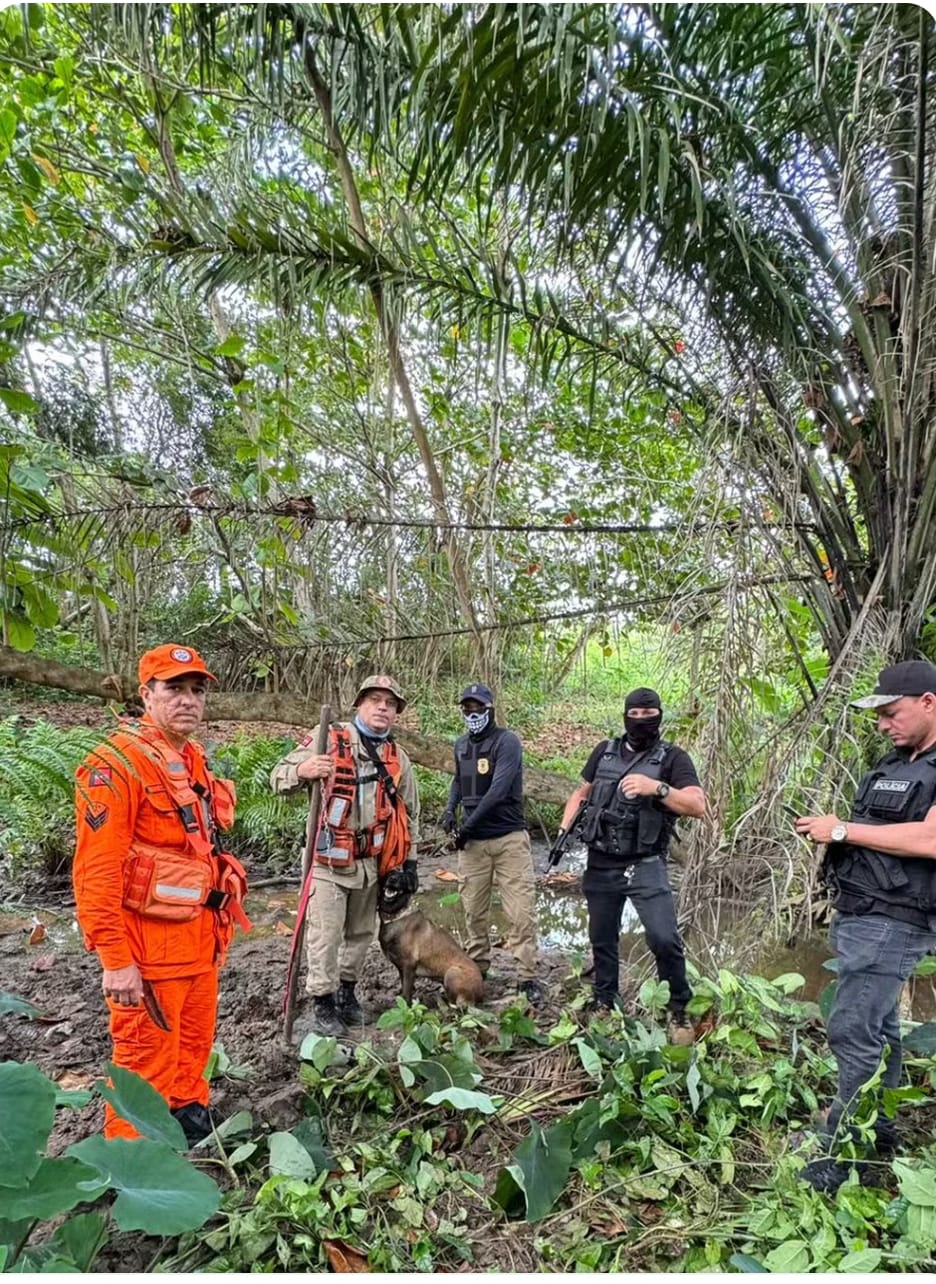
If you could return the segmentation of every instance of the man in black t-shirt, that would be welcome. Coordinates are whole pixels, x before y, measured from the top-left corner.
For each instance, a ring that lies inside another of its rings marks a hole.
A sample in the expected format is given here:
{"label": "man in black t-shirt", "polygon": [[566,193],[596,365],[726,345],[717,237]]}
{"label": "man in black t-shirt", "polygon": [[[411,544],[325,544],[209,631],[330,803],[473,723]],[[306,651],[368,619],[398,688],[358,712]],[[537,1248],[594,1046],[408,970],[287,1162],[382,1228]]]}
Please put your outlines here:
{"label": "man in black t-shirt", "polygon": [[659,979],[668,981],[670,990],[671,1036],[674,1043],[691,1043],[694,1034],[685,1010],[691,995],[686,976],[684,949],[677,926],[674,903],[664,861],[678,816],[702,817],[706,801],[693,762],[685,750],[660,740],[661,700],[654,690],[640,687],[626,696],[624,736],[603,742],[594,749],[582,773],[583,783],[571,795],[563,816],[563,829],[569,827],[582,801],[589,801],[578,828],[589,850],[583,886],[589,913],[589,933],[594,959],[594,1010],[619,1005],[619,939],[622,911],[629,896],[644,927],[647,945],[654,955]]}

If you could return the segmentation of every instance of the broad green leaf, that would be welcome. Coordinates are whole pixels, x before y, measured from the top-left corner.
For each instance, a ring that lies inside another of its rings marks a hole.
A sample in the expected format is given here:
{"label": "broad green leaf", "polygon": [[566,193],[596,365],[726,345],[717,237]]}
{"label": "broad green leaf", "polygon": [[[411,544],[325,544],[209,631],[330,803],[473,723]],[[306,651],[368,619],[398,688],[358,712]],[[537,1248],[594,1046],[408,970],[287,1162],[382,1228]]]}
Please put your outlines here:
{"label": "broad green leaf", "polygon": [[837,1271],[841,1273],[853,1273],[876,1272],[882,1258],[882,1250],[874,1247],[846,1254],[838,1264]]}
{"label": "broad green leaf", "polygon": [[894,1160],[892,1167],[898,1178],[901,1194],[907,1198],[911,1203],[919,1206],[936,1208],[936,1169],[928,1168],[921,1169],[912,1167],[909,1163],[903,1160]]}
{"label": "broad green leaf", "polygon": [[509,1166],[509,1172],[524,1194],[526,1202],[526,1220],[531,1222],[539,1220],[547,1214],[565,1187],[572,1161],[571,1146],[571,1128],[567,1120],[544,1131],[534,1122],[531,1133],[519,1146],[514,1155],[514,1163]]}
{"label": "broad green leaf", "polygon": [[313,1032],[306,1035],[299,1049],[299,1056],[301,1060],[309,1062],[318,1070],[323,1071],[332,1066],[342,1066],[348,1063],[347,1053],[339,1045],[337,1039],[331,1036],[323,1036]]}
{"label": "broad green leaf", "polygon": [[317,1173],[316,1163],[303,1145],[290,1132],[274,1132],[269,1139],[269,1165],[271,1173],[311,1181]]}
{"label": "broad green leaf", "polygon": [[458,1110],[476,1110],[483,1114],[494,1114],[497,1108],[491,1097],[484,1093],[458,1087],[447,1087],[436,1091],[424,1098],[424,1104],[430,1105],[441,1104],[447,1104]]}
{"label": "broad green leaf", "polygon": [[580,1037],[573,1040],[573,1044],[577,1048],[582,1065],[586,1072],[598,1081],[602,1079],[604,1072],[603,1064],[599,1055],[592,1046]]}
{"label": "broad green leaf", "polygon": [[915,966],[913,973],[914,976],[924,977],[936,974],[936,955],[928,954]]}
{"label": "broad green leaf", "polygon": [[111,1212],[120,1230],[139,1230],[152,1235],[178,1235],[187,1230],[198,1229],[220,1207],[220,1192],[216,1184],[165,1144],[148,1140],[106,1139],[102,1136],[92,1136],[70,1147],[66,1153],[94,1166],[119,1194]]}
{"label": "broad green leaf", "polygon": [[242,350],[245,344],[245,339],[238,335],[231,335],[222,343],[216,346],[215,353],[221,356],[236,357]]}
{"label": "broad green leaf", "polygon": [[312,1116],[306,1116],[292,1129],[292,1134],[308,1153],[314,1164],[317,1172],[332,1171],[337,1168],[337,1161],[329,1146],[321,1120]]}
{"label": "broad green leaf", "polygon": [[14,1220],[25,1219],[47,1219],[67,1210],[84,1201],[93,1201],[107,1189],[107,1183],[101,1181],[98,1170],[74,1159],[44,1158],[27,1186],[6,1191],[2,1200],[4,1216]]}
{"label": "broad green leaf", "polygon": [[502,1168],[499,1172],[493,1195],[493,1202],[503,1209],[508,1216],[519,1217],[523,1215],[526,1205],[525,1195],[522,1183],[523,1175],[518,1165],[514,1164]]}
{"label": "broad green leaf", "polygon": [[182,1153],[189,1147],[182,1126],[172,1115],[164,1098],[142,1077],[133,1072],[109,1063],[106,1070],[112,1082],[112,1087],[103,1082],[100,1086],[101,1095],[113,1108],[120,1117],[130,1123],[141,1135],[155,1142],[161,1142]]}
{"label": "broad green leaf", "polygon": [[697,1113],[700,1103],[699,1085],[701,1081],[701,1073],[699,1069],[697,1061],[693,1059],[686,1076],[686,1085],[693,1113]]}
{"label": "broad green leaf", "polygon": [[789,1240],[779,1245],[765,1255],[764,1264],[771,1273],[801,1273],[806,1271],[810,1264],[810,1257],[808,1245],[804,1240]]}
{"label": "broad green leaf", "polygon": [[32,396],[20,390],[0,387],[0,400],[13,414],[24,414],[31,415],[36,413],[39,409],[39,405]]}
{"label": "broad green leaf", "polygon": [[0,1015],[11,1013],[23,1015],[32,1020],[40,1015],[39,1009],[27,1001],[9,993],[0,991]]}
{"label": "broad green leaf", "polygon": [[54,1121],[56,1089],[54,1083],[33,1066],[11,1061],[0,1063],[0,1187],[20,1187],[29,1182],[38,1171]]}
{"label": "broad green leaf", "polygon": [[786,973],[772,979],[771,983],[774,987],[779,989],[785,994],[790,994],[801,988],[805,985],[805,979],[800,973]]}
{"label": "broad green leaf", "polygon": [[32,650],[35,644],[36,637],[34,628],[25,618],[8,610],[3,610],[3,623],[9,644],[13,649],[23,652],[28,652]]}
{"label": "broad green leaf", "polygon": [[742,1273],[769,1273],[769,1269],[756,1259],[748,1255],[741,1253],[733,1253],[729,1259],[729,1263],[734,1266]]}
{"label": "broad green leaf", "polygon": [[834,1004],[837,991],[837,981],[832,981],[825,986],[818,997],[818,1005],[820,1013],[827,1025]]}
{"label": "broad green leaf", "polygon": [[60,1251],[62,1256],[73,1261],[81,1272],[88,1271],[96,1256],[107,1240],[106,1221],[102,1214],[95,1212],[79,1213],[67,1219],[55,1232],[50,1242],[53,1248]]}
{"label": "broad green leaf", "polygon": [[924,1055],[936,1054],[936,1022],[928,1022],[917,1027],[906,1034],[903,1039],[903,1046],[905,1050]]}

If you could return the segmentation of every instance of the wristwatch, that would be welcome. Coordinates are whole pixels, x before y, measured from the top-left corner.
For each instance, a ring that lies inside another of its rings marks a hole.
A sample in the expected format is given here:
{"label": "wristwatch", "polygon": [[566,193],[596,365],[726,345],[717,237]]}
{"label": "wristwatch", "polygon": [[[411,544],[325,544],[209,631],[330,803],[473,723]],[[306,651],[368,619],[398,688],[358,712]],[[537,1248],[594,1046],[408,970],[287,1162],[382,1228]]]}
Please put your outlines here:
{"label": "wristwatch", "polygon": [[846,842],[848,829],[846,822],[840,822],[831,829],[830,836],[830,840],[834,842]]}
{"label": "wristwatch", "polygon": [[668,796],[670,790],[670,785],[662,781],[657,784],[655,793],[657,798],[664,799]]}

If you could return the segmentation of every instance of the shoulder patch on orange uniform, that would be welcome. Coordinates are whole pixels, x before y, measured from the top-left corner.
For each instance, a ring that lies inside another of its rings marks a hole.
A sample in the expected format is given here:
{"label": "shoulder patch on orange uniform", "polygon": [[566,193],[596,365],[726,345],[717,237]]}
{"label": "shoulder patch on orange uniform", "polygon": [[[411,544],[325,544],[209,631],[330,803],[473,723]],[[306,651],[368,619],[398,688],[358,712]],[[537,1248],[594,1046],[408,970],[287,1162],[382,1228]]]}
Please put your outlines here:
{"label": "shoulder patch on orange uniform", "polygon": [[85,820],[89,827],[95,832],[101,828],[107,821],[109,813],[109,808],[105,806],[89,804],[85,812]]}

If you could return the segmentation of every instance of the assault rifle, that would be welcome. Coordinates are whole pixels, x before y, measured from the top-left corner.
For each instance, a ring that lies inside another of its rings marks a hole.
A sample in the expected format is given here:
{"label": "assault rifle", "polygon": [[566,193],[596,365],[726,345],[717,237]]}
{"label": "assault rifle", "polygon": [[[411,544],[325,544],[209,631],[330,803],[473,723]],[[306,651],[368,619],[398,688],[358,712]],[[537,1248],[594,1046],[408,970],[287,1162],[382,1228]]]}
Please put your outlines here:
{"label": "assault rifle", "polygon": [[552,869],[559,864],[563,857],[579,836],[578,829],[588,805],[587,797],[580,804],[566,829],[560,829],[549,853],[548,862],[548,868]]}

